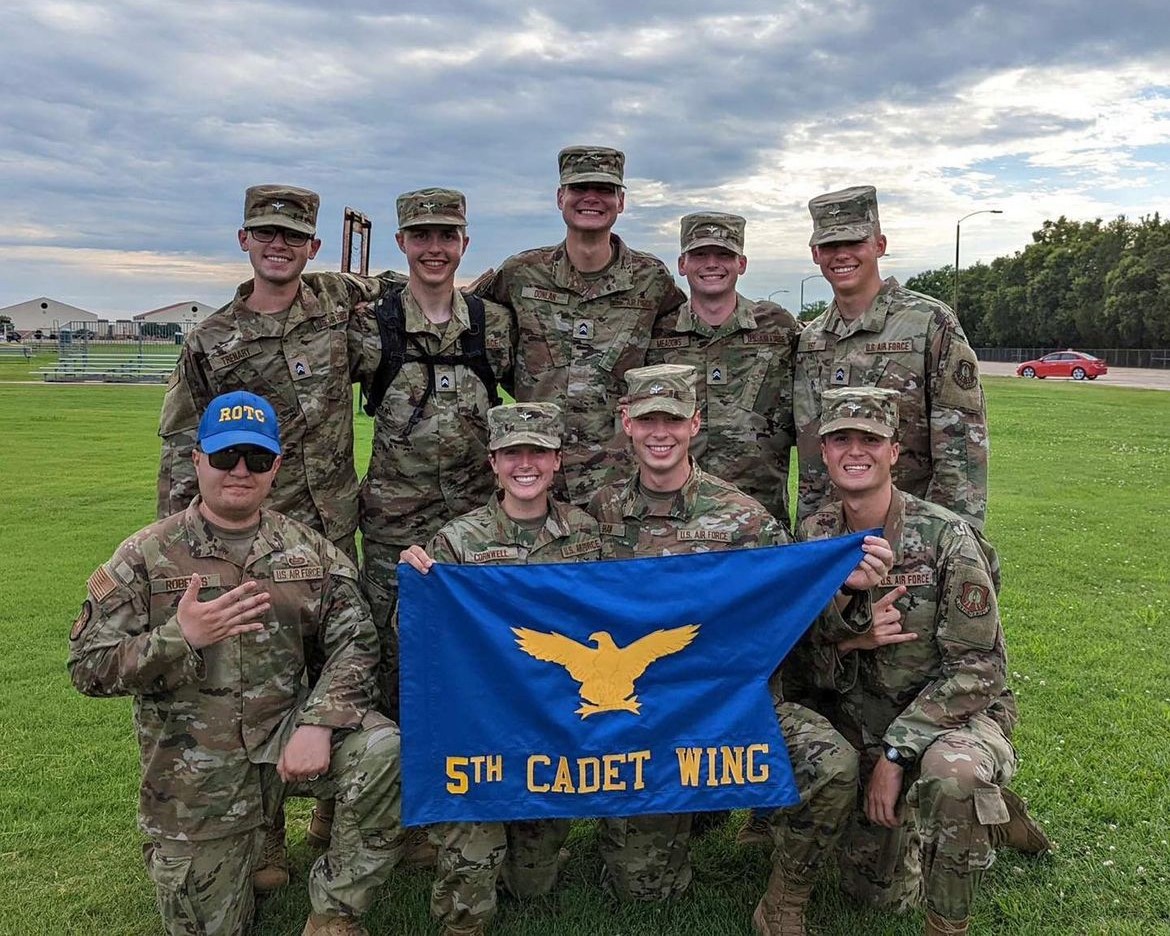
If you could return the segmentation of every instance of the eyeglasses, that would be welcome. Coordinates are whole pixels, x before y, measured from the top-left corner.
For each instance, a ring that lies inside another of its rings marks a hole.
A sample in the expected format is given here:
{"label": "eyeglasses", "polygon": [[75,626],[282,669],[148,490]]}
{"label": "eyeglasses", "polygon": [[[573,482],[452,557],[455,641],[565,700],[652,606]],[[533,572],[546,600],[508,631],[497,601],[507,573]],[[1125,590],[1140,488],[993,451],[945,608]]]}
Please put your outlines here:
{"label": "eyeglasses", "polygon": [[312,235],[282,227],[270,226],[261,226],[249,229],[249,234],[261,243],[269,243],[273,241],[278,233],[282,236],[285,244],[290,247],[300,247],[307,243]]}
{"label": "eyeglasses", "polygon": [[272,469],[277,455],[270,451],[257,448],[242,448],[230,447],[213,453],[206,453],[208,462],[213,468],[223,471],[231,471],[236,467],[240,459],[243,458],[248,472],[260,474],[266,473]]}

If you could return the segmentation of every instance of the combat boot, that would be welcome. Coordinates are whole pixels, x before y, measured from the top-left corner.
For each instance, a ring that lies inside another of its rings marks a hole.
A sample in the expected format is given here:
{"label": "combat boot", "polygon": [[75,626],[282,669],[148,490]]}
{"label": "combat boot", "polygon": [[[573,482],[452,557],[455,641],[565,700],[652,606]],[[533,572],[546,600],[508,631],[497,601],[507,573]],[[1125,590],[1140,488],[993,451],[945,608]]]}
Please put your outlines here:
{"label": "combat boot", "polygon": [[751,812],[736,835],[736,844],[740,846],[759,845],[771,846],[773,842],[769,822],[762,816]]}
{"label": "combat boot", "polygon": [[929,936],[967,936],[969,924],[969,918],[957,921],[944,918],[928,910],[926,917],[924,935]]}
{"label": "combat boot", "polygon": [[1026,801],[1009,789],[1003,787],[1001,791],[1008,810],[1009,818],[1008,822],[990,827],[991,845],[996,848],[1007,846],[1023,853],[1034,854],[1041,854],[1051,851],[1052,845],[1039,823],[1028,814]]}
{"label": "combat boot", "polygon": [[308,918],[301,936],[369,936],[369,932],[352,917],[333,914],[319,914],[313,911]]}
{"label": "combat boot", "polygon": [[289,883],[289,869],[287,853],[285,846],[285,829],[282,823],[267,830],[260,859],[252,873],[252,887],[256,893],[266,894],[277,890]]}
{"label": "combat boot", "polygon": [[753,914],[752,922],[755,932],[763,936],[806,936],[805,921],[805,911],[811,892],[811,881],[791,875],[778,865],[774,865],[767,887]]}
{"label": "combat boot", "polygon": [[311,812],[310,819],[306,834],[306,842],[313,850],[322,851],[328,849],[330,841],[335,808],[335,800],[317,800],[315,805]]}

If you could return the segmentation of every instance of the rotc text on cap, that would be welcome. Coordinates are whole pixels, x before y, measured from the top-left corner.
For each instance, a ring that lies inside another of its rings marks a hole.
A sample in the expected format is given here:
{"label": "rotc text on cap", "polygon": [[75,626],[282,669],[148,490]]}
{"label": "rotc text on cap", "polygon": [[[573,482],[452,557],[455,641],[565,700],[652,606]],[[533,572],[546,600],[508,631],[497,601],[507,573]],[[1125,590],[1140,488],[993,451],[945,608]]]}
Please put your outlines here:
{"label": "rotc text on cap", "polygon": [[282,453],[277,415],[268,400],[261,396],[245,391],[233,391],[215,397],[208,405],[200,420],[197,437],[199,448],[206,453],[211,454],[233,446],[252,445],[277,454]]}
{"label": "rotc text on cap", "polygon": [[266,184],[249,187],[245,194],[243,228],[248,229],[265,226],[276,226],[314,236],[319,205],[319,195],[309,190],[288,185]]}

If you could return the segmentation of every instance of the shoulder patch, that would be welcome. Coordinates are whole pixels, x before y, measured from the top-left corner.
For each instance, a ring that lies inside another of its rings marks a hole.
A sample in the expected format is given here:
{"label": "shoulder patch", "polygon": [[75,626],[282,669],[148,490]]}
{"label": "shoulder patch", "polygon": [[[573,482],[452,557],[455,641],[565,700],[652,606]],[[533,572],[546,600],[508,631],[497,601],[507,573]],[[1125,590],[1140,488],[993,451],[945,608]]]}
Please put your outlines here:
{"label": "shoulder patch", "polygon": [[92,616],[92,602],[87,598],[83,603],[79,614],[73,623],[70,632],[69,639],[74,642],[82,635]]}
{"label": "shoulder patch", "polygon": [[979,380],[975,365],[969,359],[962,358],[957,361],[953,371],[953,377],[955,384],[964,390],[971,390],[977,385]]}
{"label": "shoulder patch", "polygon": [[91,598],[95,601],[101,602],[110,596],[117,589],[117,583],[104,564],[92,573],[87,582],[87,589]]}
{"label": "shoulder patch", "polygon": [[989,590],[987,586],[976,582],[966,581],[961,584],[956,600],[957,607],[969,617],[980,617],[986,615],[990,609]]}

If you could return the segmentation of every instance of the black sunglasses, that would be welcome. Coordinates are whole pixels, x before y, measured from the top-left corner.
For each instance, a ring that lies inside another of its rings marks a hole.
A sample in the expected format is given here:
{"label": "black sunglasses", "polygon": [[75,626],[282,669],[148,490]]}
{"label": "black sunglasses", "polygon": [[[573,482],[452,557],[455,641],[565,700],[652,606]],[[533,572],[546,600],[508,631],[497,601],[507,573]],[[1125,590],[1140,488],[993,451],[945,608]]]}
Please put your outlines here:
{"label": "black sunglasses", "polygon": [[277,455],[270,451],[257,448],[242,448],[230,447],[213,453],[206,453],[209,464],[215,469],[223,471],[232,471],[236,466],[243,457],[247,470],[252,473],[265,473],[271,470]]}
{"label": "black sunglasses", "polygon": [[262,226],[249,229],[249,234],[261,243],[269,243],[273,241],[278,233],[282,236],[284,243],[290,247],[300,247],[307,243],[311,235],[286,228],[273,226]]}

